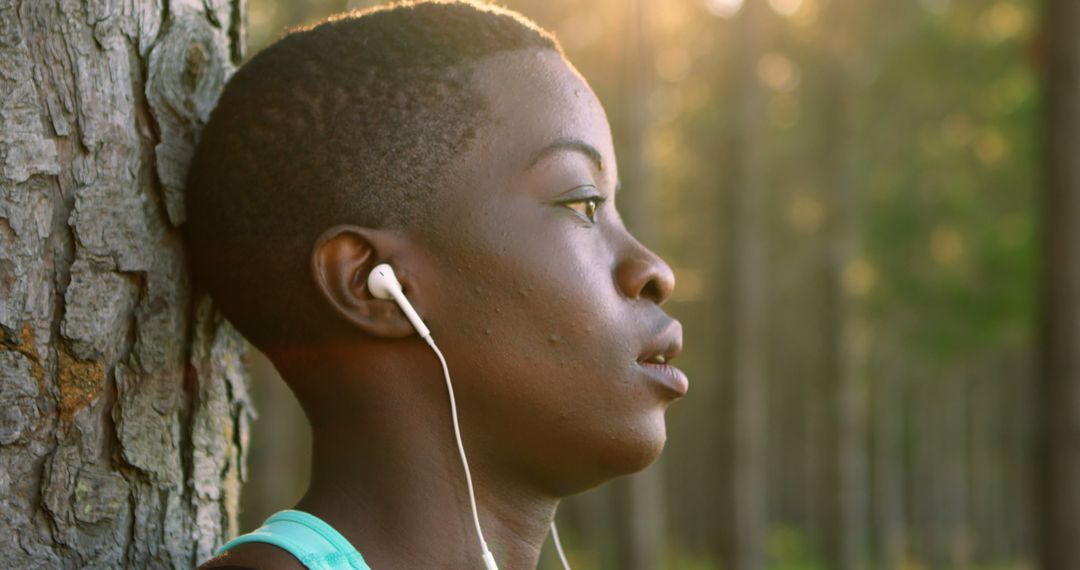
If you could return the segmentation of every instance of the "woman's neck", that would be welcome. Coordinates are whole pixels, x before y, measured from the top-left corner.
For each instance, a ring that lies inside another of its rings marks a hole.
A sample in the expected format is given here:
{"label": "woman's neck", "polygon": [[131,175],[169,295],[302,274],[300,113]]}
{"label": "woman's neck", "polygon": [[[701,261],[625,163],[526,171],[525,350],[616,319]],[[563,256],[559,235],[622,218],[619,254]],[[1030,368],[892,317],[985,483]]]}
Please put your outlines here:
{"label": "woman's neck", "polygon": [[[314,514],[330,524],[355,546],[373,568],[426,567],[465,568],[480,567],[481,550],[474,523],[462,464],[453,436],[449,410],[422,410],[423,406],[414,406],[414,412],[404,417],[383,413],[351,423],[347,421],[313,427],[312,472],[308,491],[294,508]],[[461,428],[476,496],[477,507],[484,537],[501,568],[535,568],[559,499],[530,490],[506,476],[499,476],[479,449],[471,450],[465,427]],[[387,410],[409,409],[388,404]]]}

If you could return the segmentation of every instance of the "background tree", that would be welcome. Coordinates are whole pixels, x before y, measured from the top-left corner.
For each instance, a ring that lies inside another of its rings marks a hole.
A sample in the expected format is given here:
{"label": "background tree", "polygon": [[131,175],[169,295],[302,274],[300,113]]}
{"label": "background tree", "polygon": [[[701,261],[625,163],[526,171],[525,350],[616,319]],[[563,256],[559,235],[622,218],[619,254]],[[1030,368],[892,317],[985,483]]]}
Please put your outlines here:
{"label": "background tree", "polygon": [[734,570],[761,570],[765,563],[765,542],[767,531],[766,491],[767,363],[767,303],[769,292],[767,256],[768,241],[766,207],[769,191],[766,184],[763,140],[765,119],[765,88],[758,79],[757,67],[769,44],[768,7],[764,0],[747,0],[734,22],[735,34],[731,58],[730,102],[733,110],[724,156],[717,158],[728,166],[722,189],[729,196],[721,211],[727,230],[727,239],[716,250],[723,253],[725,302],[723,321],[727,330],[723,338],[726,345],[715,353],[724,357],[725,391],[728,396],[726,432],[730,438],[726,460],[722,464],[730,483],[717,491],[727,498],[721,501],[725,521],[720,527],[726,568]]}
{"label": "background tree", "polygon": [[824,9],[821,75],[817,82],[819,94],[816,108],[820,110],[821,189],[827,208],[823,229],[824,253],[822,267],[825,278],[822,314],[823,347],[821,376],[822,406],[819,411],[823,426],[822,510],[826,561],[837,570],[859,570],[867,564],[867,497],[868,493],[866,420],[867,382],[866,356],[869,350],[869,331],[862,314],[861,301],[867,290],[859,227],[861,219],[861,193],[856,185],[856,167],[861,157],[853,136],[857,103],[856,84],[858,56],[862,50],[856,47],[860,25],[859,11],[866,9],[867,0],[829,0]]}
{"label": "background tree", "polygon": [[183,187],[191,150],[222,86],[244,53],[244,1],[170,2],[39,2],[0,0],[0,401],[0,568],[73,567],[192,568],[238,528],[238,502],[253,411],[248,401],[243,342],[189,282],[179,228],[184,222]]}
{"label": "background tree", "polygon": [[1041,360],[1041,405],[1043,409],[1040,484],[1041,561],[1045,568],[1070,568],[1080,566],[1080,3],[1067,0],[1046,0],[1046,42],[1045,181],[1043,197],[1043,290]]}

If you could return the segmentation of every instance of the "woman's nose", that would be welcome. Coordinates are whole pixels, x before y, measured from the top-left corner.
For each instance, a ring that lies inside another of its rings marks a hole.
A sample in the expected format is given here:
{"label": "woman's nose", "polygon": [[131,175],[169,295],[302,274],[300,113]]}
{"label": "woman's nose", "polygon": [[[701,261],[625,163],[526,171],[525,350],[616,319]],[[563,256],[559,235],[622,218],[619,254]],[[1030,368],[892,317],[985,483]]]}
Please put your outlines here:
{"label": "woman's nose", "polygon": [[634,239],[634,247],[632,253],[622,260],[616,268],[615,279],[620,289],[625,296],[631,299],[638,299],[643,297],[661,305],[669,298],[674,288],[675,280],[673,271],[666,262]]}

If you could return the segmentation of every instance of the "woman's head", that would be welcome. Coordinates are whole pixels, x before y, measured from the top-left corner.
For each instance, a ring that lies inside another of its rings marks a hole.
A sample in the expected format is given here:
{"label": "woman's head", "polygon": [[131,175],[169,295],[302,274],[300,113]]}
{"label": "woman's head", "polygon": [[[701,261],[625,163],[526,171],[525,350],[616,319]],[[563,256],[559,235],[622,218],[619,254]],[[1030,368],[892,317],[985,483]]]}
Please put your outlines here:
{"label": "woman's head", "polygon": [[[359,61],[353,68],[337,63],[352,52],[338,44],[317,58],[300,49],[286,61],[295,68],[286,86],[261,82],[250,68],[244,80],[267,89],[297,89],[314,107],[291,116],[260,105],[274,93],[225,94],[207,130],[224,142],[202,146],[196,160],[219,165],[191,178],[198,183],[190,203],[197,266],[230,317],[270,355],[289,351],[363,360],[375,376],[409,359],[430,358],[393,302],[375,299],[365,289],[367,270],[389,261],[447,357],[455,381],[470,458],[561,497],[649,465],[665,441],[664,410],[685,391],[685,377],[657,379],[656,369],[640,362],[655,355],[678,353],[682,328],[659,308],[675,285],[670,268],[628,233],[615,208],[618,179],[610,127],[597,97],[546,33],[501,12],[486,12],[469,4],[420,4],[371,32],[324,32],[360,50],[401,49],[401,62],[386,70]],[[263,117],[291,127],[290,139],[243,149],[238,129],[262,132]],[[452,47],[467,37],[440,30],[443,24],[476,31],[475,17],[491,26],[489,51]],[[231,170],[229,152],[248,156],[247,161],[275,163],[257,183],[276,186],[265,191]],[[364,382],[425,382],[442,391],[438,376],[426,378],[357,378],[355,389],[335,389],[342,401],[370,396]],[[357,92],[325,81],[330,74],[350,74],[372,84],[409,78],[397,88]],[[290,384],[310,411],[331,392]],[[232,113],[249,121],[211,130],[214,120]],[[431,64],[405,72],[411,49]],[[382,117],[379,105],[390,105],[395,119],[386,123],[365,116]],[[262,193],[282,203],[259,204]],[[318,345],[344,346],[346,350],[322,351]],[[328,46],[312,40],[308,51]],[[320,26],[295,35],[320,33]],[[456,49],[468,57],[447,56]],[[445,23],[440,14],[457,14]]]}
{"label": "woman's head", "polygon": [[433,216],[433,197],[448,192],[447,175],[461,152],[475,142],[477,129],[487,120],[485,105],[470,79],[475,62],[496,53],[526,49],[561,51],[553,37],[512,12],[469,2],[406,2],[340,15],[312,27],[296,29],[246,62],[229,80],[201,136],[189,172],[186,200],[188,214],[187,234],[197,276],[236,326],[258,346],[284,344],[341,333],[312,289],[306,269],[312,242],[328,227],[341,223],[377,228],[417,229]]}

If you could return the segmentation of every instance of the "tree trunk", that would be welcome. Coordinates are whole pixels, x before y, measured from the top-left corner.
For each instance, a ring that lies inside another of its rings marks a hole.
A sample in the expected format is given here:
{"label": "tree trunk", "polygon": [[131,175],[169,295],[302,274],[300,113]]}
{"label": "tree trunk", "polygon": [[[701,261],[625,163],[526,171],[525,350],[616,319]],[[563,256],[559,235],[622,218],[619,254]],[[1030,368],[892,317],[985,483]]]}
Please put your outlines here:
{"label": "tree trunk", "polygon": [[730,176],[728,275],[727,338],[730,343],[731,409],[732,416],[730,457],[731,485],[725,492],[730,493],[724,566],[733,570],[760,570],[765,564],[766,504],[766,397],[767,303],[765,193],[761,136],[764,125],[764,93],[756,72],[758,61],[765,49],[764,29],[767,6],[763,0],[747,0],[737,22],[734,73],[732,166]]}
{"label": "tree trunk", "polygon": [[829,215],[825,227],[827,254],[825,268],[827,281],[823,333],[826,342],[823,392],[828,403],[824,411],[824,520],[825,552],[829,567],[838,570],[856,570],[865,567],[868,519],[867,504],[867,442],[866,427],[867,383],[866,379],[870,329],[861,312],[860,305],[870,286],[869,269],[860,256],[861,250],[858,190],[854,181],[855,149],[853,135],[853,78],[856,49],[855,25],[858,3],[851,0],[830,0],[823,16],[829,27],[825,55],[821,115],[824,119],[821,148]]}
{"label": "tree trunk", "polygon": [[905,369],[904,355],[894,346],[895,340],[890,339],[889,350],[883,358],[888,359],[876,367],[879,371],[872,384],[871,399],[873,410],[871,416],[872,457],[873,463],[873,528],[876,534],[876,551],[877,567],[883,570],[899,570],[905,567],[907,550],[906,519],[904,504],[904,415],[907,409],[906,400],[901,371]]}
{"label": "tree trunk", "polygon": [[1047,0],[1045,17],[1047,45],[1045,125],[1044,256],[1041,356],[1041,408],[1042,426],[1041,473],[1037,479],[1040,492],[1041,554],[1043,568],[1080,568],[1080,161],[1076,155],[1080,144],[1080,5],[1074,0]]}
{"label": "tree trunk", "polygon": [[206,300],[191,289],[178,227],[183,221],[183,186],[192,146],[224,83],[243,53],[243,0],[192,2],[52,2],[0,0],[0,411],[0,568],[79,567],[190,568],[208,557],[226,535],[234,534],[250,421],[255,417],[247,395],[243,342]]}

